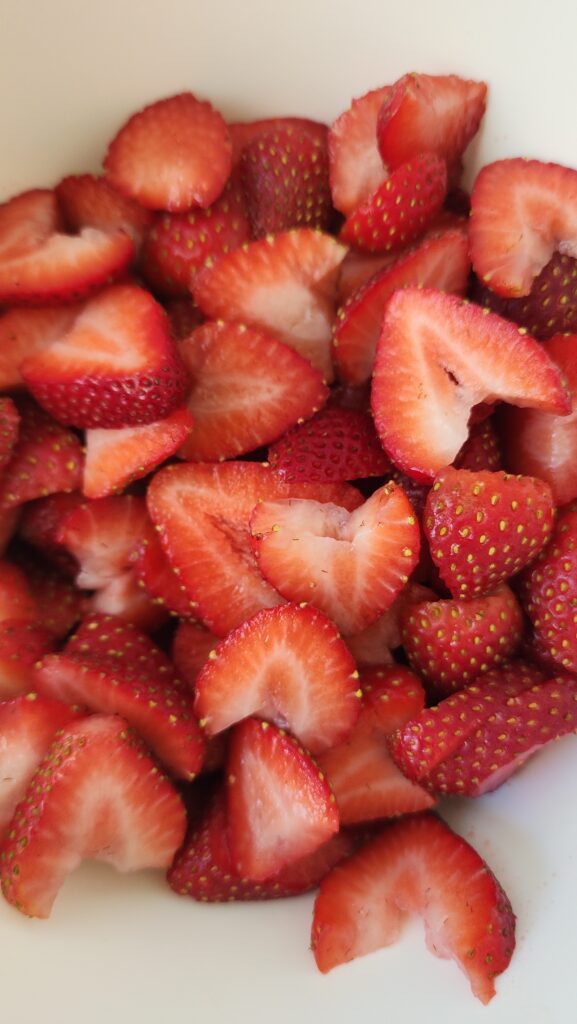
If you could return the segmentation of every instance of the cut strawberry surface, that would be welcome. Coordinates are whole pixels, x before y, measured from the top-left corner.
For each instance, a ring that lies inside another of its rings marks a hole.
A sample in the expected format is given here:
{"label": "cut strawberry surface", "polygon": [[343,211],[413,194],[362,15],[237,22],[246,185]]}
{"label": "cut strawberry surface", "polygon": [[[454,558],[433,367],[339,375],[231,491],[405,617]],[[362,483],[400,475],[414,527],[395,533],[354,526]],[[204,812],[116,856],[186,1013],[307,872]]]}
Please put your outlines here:
{"label": "cut strawberry surface", "polygon": [[372,390],[372,406],[377,432],[386,451],[403,471],[423,482],[430,481],[439,470],[453,462],[467,437],[469,414],[476,404],[501,399],[518,406],[544,409],[562,414],[570,411],[570,397],[559,371],[534,339],[522,334],[510,323],[454,296],[430,289],[408,288],[397,293],[388,303],[377,348]]}
{"label": "cut strawberry surface", "polygon": [[410,718],[414,717],[423,710],[425,702],[425,690],[419,677],[414,672],[402,665],[392,664],[392,665],[366,669],[360,673],[365,708],[382,732],[389,735],[404,725]]}
{"label": "cut strawberry surface", "polygon": [[20,416],[16,407],[11,399],[7,397],[0,397],[0,472],[5,469],[8,464],[11,460],[18,437],[20,420]]}
{"label": "cut strawberry surface", "polygon": [[311,606],[290,604],[283,607],[264,610],[229,634],[210,655],[196,680],[195,711],[208,735],[214,735],[249,716],[257,716],[286,728],[312,752],[317,753],[337,743],[350,731],[359,714],[358,674],[353,660],[332,621]]}
{"label": "cut strawberry surface", "polygon": [[377,131],[379,150],[384,163],[392,169],[424,152],[432,152],[445,160],[453,183],[459,179],[463,152],[477,132],[485,110],[487,87],[485,83],[466,80],[455,75],[435,76],[414,73],[405,75],[394,84],[379,113]]}
{"label": "cut strawberry surface", "polygon": [[4,897],[26,915],[47,918],[64,879],[85,859],[104,860],[123,872],[152,868],[167,868],[183,839],[186,826],[186,816],[183,803],[172,785],[148,755],[142,743],[123,720],[115,716],[93,716],[70,726],[59,733],[29,784],[24,800],[17,806],[8,835],[0,851],[0,872]]}
{"label": "cut strawberry surface", "polygon": [[217,461],[249,452],[273,441],[296,423],[313,415],[326,401],[328,393],[320,372],[312,367],[308,360],[269,333],[242,325],[219,322],[208,322],[198,328],[179,345],[179,351],[192,381],[192,387],[186,403],[193,419],[192,430],[180,449],[180,457],[194,461]]}
{"label": "cut strawberry surface", "polygon": [[413,602],[432,600],[437,596],[432,590],[410,581],[401,591],[389,609],[365,629],[346,638],[346,643],[359,666],[384,666],[392,661],[392,651],[402,645],[400,622],[401,611]]}
{"label": "cut strawberry surface", "polygon": [[424,814],[387,826],[382,833],[330,873],[323,882],[315,904],[312,931],[312,944],[318,968],[325,973],[340,964],[393,943],[398,937],[403,917],[408,913],[420,913],[424,920],[428,947],[435,955],[454,959],[467,976],[474,994],[485,1004],[495,995],[495,978],[508,967],[515,944],[515,916],[505,892],[477,852],[435,816]]}
{"label": "cut strawberry surface", "polygon": [[441,208],[447,189],[447,174],[445,162],[433,154],[426,153],[410,160],[391,172],[385,181],[358,207],[350,213],[340,233],[341,240],[362,251],[372,253],[392,252],[404,247],[423,234]]}
{"label": "cut strawberry surface", "polygon": [[327,146],[328,127],[323,123],[300,117],[276,117],[254,121],[240,122],[234,122],[228,125],[232,141],[233,157],[233,168],[238,165],[244,149],[252,144],[258,137],[275,132],[284,132],[291,129],[299,135],[306,134],[315,142],[322,147]]}
{"label": "cut strawberry surface", "polygon": [[155,632],[165,624],[168,617],[167,610],[147,594],[133,569],[114,577],[104,586],[85,599],[84,606],[86,613],[97,613],[116,617],[149,633]]}
{"label": "cut strawberry surface", "polygon": [[131,557],[135,577],[139,584],[154,602],[165,608],[170,613],[184,619],[190,619],[194,609],[178,577],[169,562],[155,530],[150,526]]}
{"label": "cut strawberry surface", "polygon": [[208,102],[199,100],[190,93],[184,92],[149,105],[131,117],[111,142],[105,161],[107,179],[122,193],[131,197],[147,208],[174,212],[186,210],[193,206],[207,207],[217,199],[223,189],[231,171],[231,139],[223,118]]}
{"label": "cut strawberry surface", "polygon": [[16,403],[20,417],[19,434],[11,458],[0,479],[0,505],[6,510],[35,499],[60,491],[74,491],[79,487],[82,476],[83,455],[80,442],[76,435],[58,423],[34,402],[27,398],[19,398]]}
{"label": "cut strawberry surface", "polygon": [[496,294],[478,279],[474,280],[470,295],[474,301],[527,329],[532,336],[540,340],[546,340],[557,334],[577,331],[577,261],[572,257],[555,252],[549,261],[535,278],[528,295],[521,298],[504,298]]}
{"label": "cut strawberry surface", "polygon": [[50,306],[35,308],[17,308],[8,309],[0,315],[0,389],[10,389],[22,386],[24,382],[19,369],[26,358],[49,347],[69,331],[83,307],[79,304],[69,304],[61,307]]}
{"label": "cut strawberry surface", "polygon": [[390,470],[390,462],[380,446],[370,415],[357,409],[331,406],[324,409],[304,424],[300,424],[287,431],[269,450],[268,457],[274,472],[287,482],[307,481],[312,482],[345,481],[385,475]]}
{"label": "cut strawberry surface", "polygon": [[79,427],[92,428],[97,427],[112,428],[153,422],[167,415],[184,401],[186,390],[186,375],[170,335],[165,313],[146,291],[132,285],[118,285],[105,290],[86,305],[66,335],[46,349],[28,357],[21,368],[26,385],[41,405],[59,421]]}
{"label": "cut strawberry surface", "polygon": [[24,618],[18,618],[16,608],[13,613],[14,617],[5,618],[0,621],[0,720],[1,716],[2,702],[26,693],[34,688],[34,666],[44,655],[53,651],[56,645],[55,635],[43,626]]}
{"label": "cut strawberry surface", "polygon": [[497,161],[484,167],[477,176],[471,196],[470,242],[473,266],[478,277],[499,296],[516,297],[529,295],[535,279],[549,262],[555,251],[573,258],[577,258],[577,171],[556,164],[524,159],[508,159]]}
{"label": "cut strawberry surface", "polygon": [[334,799],[326,780],[311,757],[290,736],[270,723],[248,718],[236,727],[231,736],[226,772],[230,848],[234,867],[240,875],[254,881],[263,881],[293,862],[311,854],[339,831],[339,821]]}
{"label": "cut strawberry surface", "polygon": [[345,304],[352,295],[376,275],[380,271],[392,266],[396,259],[401,258],[402,254],[396,253],[388,253],[376,255],[365,253],[351,249],[343,259],[340,270],[338,286],[338,303],[339,307]]}
{"label": "cut strawberry surface", "polygon": [[217,646],[220,639],[200,625],[194,622],[180,621],[173,637],[171,649],[171,657],[182,679],[186,682],[190,689],[194,691],[196,686],[196,680],[201,670],[208,661],[211,653]]}
{"label": "cut strawberry surface", "polygon": [[60,182],[55,191],[62,216],[68,229],[72,231],[79,231],[86,227],[94,227],[106,232],[123,231],[132,239],[136,252],[140,249],[144,235],[152,220],[151,213],[132,200],[122,195],[104,178],[89,174],[67,176]]}
{"label": "cut strawberry surface", "polygon": [[332,236],[306,228],[301,228],[278,234],[246,245],[219,259],[215,266],[206,268],[195,278],[194,297],[201,309],[209,318],[240,321],[274,334],[310,361],[330,381],[332,377],[330,346],[332,323],[335,312],[338,270],[346,250]]}
{"label": "cut strawberry surface", "polygon": [[330,129],[328,139],[330,166],[330,180],[333,204],[343,214],[348,215],[366,200],[387,177],[387,169],[383,164],[378,150],[376,133],[378,114],[390,90],[387,86],[371,91],[359,98],[353,100],[350,108],[338,117]]}
{"label": "cut strawberry surface", "polygon": [[82,503],[70,512],[61,523],[56,539],[74,556],[80,568],[75,582],[79,588],[92,590],[101,588],[132,566],[131,557],[149,523],[144,500],[131,495],[122,495]]}
{"label": "cut strawberry surface", "polygon": [[383,316],[387,303],[397,289],[408,287],[433,287],[443,291],[464,295],[468,285],[470,266],[466,234],[458,229],[441,232],[437,237],[427,238],[416,247],[399,256],[398,260],[380,270],[367,282],[352,293],[343,307],[339,310],[333,337],[333,353],[340,379],[357,385],[369,380],[372,373],[377,342],[381,333]]}
{"label": "cut strawberry surface", "polygon": [[157,528],[163,547],[191,602],[195,602],[195,613],[214,634],[223,636],[262,609],[283,603],[283,598],[261,577],[251,547],[249,519],[258,501],[290,498],[308,498],[338,504],[352,511],[362,503],[362,496],[355,489],[344,484],[286,483],[266,466],[255,463],[240,463],[198,464],[164,467],[153,479],[148,489],[147,504],[152,521]]}
{"label": "cut strawberry surface", "polygon": [[254,551],[262,574],[286,599],[293,601],[310,601],[333,620],[345,635],[359,633],[389,608],[406,583],[418,559],[419,545],[419,528],[411,506],[403,491],[393,483],[379,489],[362,505],[351,513],[335,505],[302,499],[262,502],[256,506],[250,520]]}
{"label": "cut strawberry surface", "polygon": [[438,476],[427,498],[425,510],[424,525],[432,556],[442,580],[455,597],[474,597],[487,593],[530,563],[546,545],[553,529],[555,510],[550,487],[538,478],[515,476],[501,472],[457,470],[449,467]]}

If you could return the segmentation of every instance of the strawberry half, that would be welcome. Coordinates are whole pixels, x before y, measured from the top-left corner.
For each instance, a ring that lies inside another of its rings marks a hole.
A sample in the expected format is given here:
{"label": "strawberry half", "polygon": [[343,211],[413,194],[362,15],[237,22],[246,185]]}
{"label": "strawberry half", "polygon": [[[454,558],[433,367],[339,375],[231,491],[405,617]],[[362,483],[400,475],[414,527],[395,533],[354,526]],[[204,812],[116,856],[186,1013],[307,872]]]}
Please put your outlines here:
{"label": "strawberry half", "polygon": [[353,480],[385,475],[390,470],[390,464],[379,443],[370,415],[357,409],[329,406],[318,413],[306,423],[298,425],[289,430],[269,448],[268,457],[274,472],[287,482],[299,481],[320,482]]}
{"label": "strawberry half", "polygon": [[340,115],[330,128],[328,139],[330,167],[330,181],[333,205],[344,214],[348,215],[362,204],[387,177],[387,170],[383,163],[378,150],[376,131],[378,115],[383,103],[391,90],[387,86],[371,91],[359,98],[353,100],[350,108]]}
{"label": "strawberry half", "polygon": [[144,499],[131,495],[120,495],[92,501],[86,500],[70,510],[60,523],[56,539],[75,559],[79,567],[75,584],[81,589],[94,590],[103,588],[112,580],[131,568],[133,554],[144,531],[150,529]]}
{"label": "strawberry half", "polygon": [[451,295],[430,289],[408,288],[397,293],[388,303],[377,348],[372,387],[372,405],[376,428],[385,450],[403,471],[423,482],[429,482],[439,470],[453,462],[467,437],[469,416],[474,405],[501,399],[512,404],[560,413],[570,412],[570,398],[561,374],[537,342],[501,318]]}
{"label": "strawberry half", "polygon": [[87,303],[67,334],[48,348],[30,356],[22,363],[21,372],[26,385],[43,408],[61,422],[84,428],[111,428],[150,423],[162,418],[183,402],[186,391],[186,375],[170,335],[165,313],[146,291],[132,285],[118,285],[107,289]]}
{"label": "strawberry half", "polygon": [[339,831],[339,821],[334,799],[326,780],[311,757],[286,733],[267,722],[249,718],[235,727],[231,736],[226,771],[230,850],[235,870],[243,877],[256,881],[266,880],[286,866],[311,854]]}
{"label": "strawberry half", "polygon": [[24,386],[20,368],[26,358],[49,347],[69,331],[82,308],[81,304],[68,304],[64,306],[50,306],[35,308],[18,307],[7,310],[0,315],[0,388],[4,390]]}
{"label": "strawberry half", "polygon": [[83,468],[83,457],[80,441],[74,433],[61,425],[28,397],[21,397],[16,404],[20,417],[19,434],[11,458],[0,479],[0,506],[9,509],[56,492],[74,491],[80,486]]}
{"label": "strawberry half", "polygon": [[7,836],[0,850],[0,875],[4,897],[25,914],[35,917],[48,917],[57,894],[67,875],[85,859],[103,860],[123,872],[154,868],[167,868],[183,839],[186,826],[184,805],[175,789],[147,754],[145,747],[123,720],[115,716],[95,716],[71,725],[60,732],[33,776],[24,798],[17,807]]}
{"label": "strawberry half", "polygon": [[422,814],[390,825],[349,859],[336,867],[323,881],[315,903],[312,930],[312,946],[318,968],[325,973],[338,965],[393,943],[397,938],[406,912],[420,913],[424,919],[428,946],[435,955],[454,959],[467,976],[473,992],[484,1004],[495,995],[495,978],[508,967],[515,944],[515,917],[505,892],[477,852],[465,841],[434,815]]}
{"label": "strawberry half", "polygon": [[233,154],[232,160],[234,169],[239,165],[243,151],[259,137],[274,132],[284,132],[290,129],[299,134],[304,133],[322,147],[326,147],[328,130],[326,124],[301,117],[276,117],[252,121],[230,123],[228,127],[231,135]]}
{"label": "strawberry half", "polygon": [[132,200],[122,195],[104,178],[89,174],[66,176],[55,189],[60,210],[67,228],[73,231],[79,231],[86,227],[95,227],[105,232],[124,231],[132,240],[137,253],[140,249],[145,233],[151,224],[152,216],[150,212]]}
{"label": "strawberry half", "polygon": [[249,716],[257,716],[286,728],[314,754],[327,749],[342,739],[352,728],[359,714],[358,676],[353,660],[333,623],[319,611],[306,605],[290,604],[279,608],[265,609],[236,629],[212,651],[196,680],[195,712],[208,735],[212,736]]}
{"label": "strawberry half", "polygon": [[124,124],[110,144],[104,163],[107,178],[120,192],[132,198],[147,208],[174,212],[186,210],[193,206],[207,207],[217,199],[223,189],[231,171],[231,139],[223,118],[208,102],[199,100],[188,91],[151,104],[135,114]]}
{"label": "strawberry half", "polygon": [[504,298],[496,294],[478,279],[474,280],[470,296],[479,304],[527,329],[532,336],[540,340],[548,339],[557,334],[577,331],[577,261],[570,256],[555,252],[534,280],[528,295],[520,298]]}

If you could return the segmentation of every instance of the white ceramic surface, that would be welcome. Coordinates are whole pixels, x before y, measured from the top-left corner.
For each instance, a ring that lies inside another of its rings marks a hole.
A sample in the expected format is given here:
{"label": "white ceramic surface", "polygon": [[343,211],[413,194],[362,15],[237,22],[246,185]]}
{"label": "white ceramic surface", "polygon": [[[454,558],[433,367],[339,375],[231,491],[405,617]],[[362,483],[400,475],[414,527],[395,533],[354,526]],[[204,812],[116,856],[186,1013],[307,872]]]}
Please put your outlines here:
{"label": "white ceramic surface", "polygon": [[[308,950],[311,898],[265,905],[201,906],[172,895],[154,874],[125,879],[99,866],[86,865],[66,884],[49,922],[32,922],[0,902],[0,1019],[7,1024],[164,1024],[250,1022],[254,1024],[330,1024],[439,1021],[455,1024],[571,1024],[577,1017],[577,818],[574,795],[577,776],[577,741],[570,736],[543,755],[497,793],[478,802],[448,806],[445,815],[487,858],[510,895],[518,916],[518,949],[510,969],[498,982],[498,995],[486,1009],[476,1002],[455,965],[437,960],[425,951],[421,923],[411,922],[398,945],[321,977]],[[523,154],[577,164],[575,36],[577,9],[566,0],[538,4],[527,0],[417,0],[297,0],[281,5],[272,0],[41,0],[0,0],[0,198],[33,185],[51,185],[62,173],[96,169],[110,135],[127,114],[152,99],[187,88],[209,97],[229,115],[251,117],[288,113],[332,119],[350,99],[409,70],[459,73],[488,80],[490,87],[489,113],[471,161],[474,166],[498,156]]]}

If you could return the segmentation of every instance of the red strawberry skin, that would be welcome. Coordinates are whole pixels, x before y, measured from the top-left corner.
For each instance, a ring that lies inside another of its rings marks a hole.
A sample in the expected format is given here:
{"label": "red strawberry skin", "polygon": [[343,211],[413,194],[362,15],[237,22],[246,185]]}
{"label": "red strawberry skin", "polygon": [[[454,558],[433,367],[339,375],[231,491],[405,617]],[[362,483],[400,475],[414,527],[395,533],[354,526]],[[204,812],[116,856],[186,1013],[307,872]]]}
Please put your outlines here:
{"label": "red strawberry skin", "polygon": [[425,702],[425,690],[419,677],[409,669],[401,665],[391,664],[391,665],[366,669],[361,672],[361,681],[364,703],[373,720],[386,735],[391,734],[423,710]]}
{"label": "red strawberry skin", "polygon": [[387,474],[390,468],[390,463],[378,442],[370,416],[358,410],[333,407],[327,407],[304,424],[293,427],[269,448],[268,457],[274,472],[287,482],[300,481],[315,482],[352,480]]}
{"label": "red strawberry skin", "polygon": [[22,397],[17,400],[17,407],[20,418],[19,433],[11,458],[0,480],[0,505],[5,509],[10,509],[57,492],[72,492],[79,488],[83,469],[83,456],[80,441],[74,433],[61,425],[29,398]]}
{"label": "red strawberry skin", "polygon": [[0,702],[7,701],[29,692],[34,688],[34,666],[46,654],[55,649],[55,637],[49,630],[37,623],[15,616],[0,620]]}
{"label": "red strawberry skin", "polygon": [[326,124],[301,117],[274,117],[276,118],[261,119],[254,121],[234,122],[229,125],[233,151],[233,169],[239,165],[244,150],[259,137],[274,132],[284,132],[290,129],[299,134],[306,133],[321,146],[326,148],[328,129]]}
{"label": "red strawberry skin", "polygon": [[340,115],[330,128],[328,139],[331,190],[334,207],[347,216],[360,206],[380,185],[387,176],[387,169],[383,164],[377,145],[376,131],[378,115],[382,105],[390,90],[386,86],[371,91],[359,98],[352,101],[351,107]]}
{"label": "red strawberry skin", "polygon": [[115,190],[105,178],[89,174],[68,176],[60,182],[55,191],[64,221],[69,230],[78,231],[87,226],[95,227],[106,232],[122,230],[133,240],[136,252],[140,249],[143,237],[152,220],[152,214],[135,202],[123,196]]}
{"label": "red strawberry skin", "polygon": [[[501,448],[501,442],[497,428],[490,417],[472,426],[467,440],[455,460],[454,465],[456,469],[466,469],[473,472],[485,470],[493,472],[504,469]],[[525,475],[536,476],[542,476],[542,474],[525,471]],[[522,472],[519,468],[518,472]]]}
{"label": "red strawberry skin", "polygon": [[0,472],[4,470],[10,461],[12,456],[19,432],[20,416],[14,403],[9,397],[2,397],[0,400]]}
{"label": "red strawberry skin", "polygon": [[496,294],[478,279],[474,281],[471,293],[473,300],[479,304],[527,329],[530,334],[539,340],[546,340],[558,334],[577,332],[577,261],[569,255],[554,252],[550,260],[535,277],[528,295],[521,298],[504,298]]}

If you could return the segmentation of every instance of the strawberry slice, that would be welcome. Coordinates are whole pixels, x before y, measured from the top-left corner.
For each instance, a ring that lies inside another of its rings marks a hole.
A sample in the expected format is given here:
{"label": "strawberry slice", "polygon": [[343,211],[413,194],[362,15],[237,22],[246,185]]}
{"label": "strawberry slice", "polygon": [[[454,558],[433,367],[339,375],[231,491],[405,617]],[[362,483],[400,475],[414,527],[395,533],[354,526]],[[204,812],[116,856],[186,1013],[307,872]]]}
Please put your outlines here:
{"label": "strawberry slice", "polygon": [[166,609],[157,602],[151,599],[142,586],[134,571],[127,571],[111,579],[108,584],[97,590],[83,602],[86,613],[100,613],[104,615],[116,617],[146,632],[152,633],[161,628],[166,622],[168,615]]}
{"label": "strawberry slice", "polygon": [[411,718],[416,716],[423,710],[425,703],[425,690],[418,676],[408,668],[397,664],[363,670],[360,674],[364,702],[364,706],[370,714],[373,721],[385,735],[389,735],[399,729]]}
{"label": "strawberry slice", "polygon": [[152,214],[132,200],[120,194],[105,178],[89,174],[66,176],[55,189],[60,210],[67,228],[73,232],[81,230],[86,227],[94,227],[106,232],[123,231],[132,239],[136,253],[140,250],[145,233],[151,224]]}
{"label": "strawberry slice", "polygon": [[291,129],[299,135],[306,134],[321,147],[326,148],[328,131],[327,126],[323,123],[300,117],[277,117],[246,122],[234,122],[228,125],[232,141],[232,154],[233,167],[238,167],[244,149],[249,146],[260,136],[274,132],[284,132]]}
{"label": "strawberry slice", "polygon": [[383,163],[378,150],[376,133],[378,114],[391,89],[386,86],[371,91],[359,98],[353,100],[350,108],[340,115],[330,128],[328,139],[331,193],[334,206],[346,216],[361,205],[387,177],[387,170]]}
{"label": "strawberry slice", "polygon": [[14,618],[33,623],[37,622],[39,609],[34,595],[29,585],[25,574],[21,568],[10,561],[0,560],[0,621]]}
{"label": "strawberry slice", "polygon": [[344,635],[359,633],[389,608],[406,583],[418,559],[419,543],[419,528],[411,506],[402,489],[391,483],[380,488],[362,505],[351,513],[335,505],[306,500],[263,501],[256,506],[250,520],[253,548],[262,575],[286,598],[294,602],[310,600],[336,623]]}
{"label": "strawberry slice", "polygon": [[504,584],[488,595],[467,600],[438,600],[411,604],[401,615],[403,645],[411,666],[429,683],[429,689],[437,696],[444,696],[459,689],[515,654],[522,636],[524,624],[522,610],[512,591]]}
{"label": "strawberry slice", "polygon": [[124,124],[110,144],[104,163],[107,178],[114,187],[147,208],[175,212],[188,210],[192,206],[208,207],[219,197],[229,176],[231,168],[231,139],[223,118],[208,102],[199,100],[188,91],[151,104],[135,114]]}
{"label": "strawberry slice", "polygon": [[189,294],[189,298],[176,298],[165,300],[165,307],[169,320],[171,335],[176,342],[181,341],[189,335],[193,330],[204,322],[204,316],[198,308]]}
{"label": "strawberry slice", "polygon": [[179,580],[178,576],[172,568],[164,552],[156,531],[150,526],[146,531],[137,548],[130,557],[138,585],[142,587],[154,603],[161,605],[170,613],[183,619],[190,619],[193,611],[192,604]]}
{"label": "strawberry slice", "polygon": [[188,296],[196,275],[205,265],[212,265],[218,258],[250,240],[251,232],[246,210],[246,202],[238,176],[233,176],[228,182],[219,198],[205,210],[195,209],[181,213],[164,213],[157,215],[145,239],[140,268],[144,278],[154,291],[164,296],[175,297]]}
{"label": "strawberry slice", "polygon": [[328,153],[326,139],[315,137],[308,131],[289,126],[264,132],[244,146],[240,163],[242,184],[246,196],[248,213],[254,238],[264,237],[268,234],[288,230],[293,227],[309,227],[329,230],[333,214],[329,181]]}
{"label": "strawberry slice", "polygon": [[448,468],[438,476],[427,498],[424,523],[432,557],[443,581],[454,596],[462,598],[477,597],[489,592],[530,563],[546,545],[553,529],[555,510],[550,487],[538,478],[514,476],[501,472],[473,472]]}
{"label": "strawberry slice", "polygon": [[219,787],[212,796],[183,848],[177,855],[168,875],[168,883],[174,891],[202,902],[229,902],[267,900],[293,896],[316,888],[328,871],[352,852],[356,845],[352,834],[340,832],[302,859],[288,865],[272,877],[261,882],[254,882],[243,877],[235,870],[229,844],[225,790]]}
{"label": "strawberry slice", "polygon": [[529,295],[535,279],[549,262],[555,251],[573,258],[577,258],[577,171],[556,164],[524,159],[508,159],[495,162],[484,167],[477,177],[471,195],[470,243],[473,266],[478,277],[499,296],[516,297]]}
{"label": "strawberry slice", "polygon": [[479,128],[485,110],[487,87],[485,83],[462,79],[456,75],[434,76],[413,73],[405,75],[395,83],[380,110],[377,125],[377,134],[379,150],[384,163],[393,169],[424,152],[433,152],[446,161],[451,182],[459,181],[462,155]]}
{"label": "strawberry slice", "polygon": [[35,624],[47,630],[58,639],[65,638],[83,615],[85,597],[74,585],[68,576],[57,570],[44,559],[39,560],[36,551],[23,545],[14,546],[11,554],[19,570],[24,574],[24,580],[30,596],[30,606],[36,609],[34,620]]}
{"label": "strawberry slice", "polygon": [[423,482],[429,482],[440,469],[452,463],[467,438],[469,414],[476,404],[501,399],[512,404],[560,413],[570,412],[570,397],[559,371],[534,339],[522,334],[510,323],[454,296],[430,289],[408,288],[397,293],[388,303],[377,348],[372,389],[372,405],[376,428],[385,450],[403,471]]}
{"label": "strawberry slice", "polygon": [[105,290],[86,305],[66,335],[46,349],[29,356],[20,368],[25,383],[39,403],[59,421],[78,427],[99,427],[110,428],[149,423],[162,418],[183,402],[186,390],[186,377],[174,343],[170,337],[165,313],[146,291],[132,285],[118,285]]}
{"label": "strawberry slice", "polygon": [[132,482],[145,476],[175,453],[186,440],[191,432],[193,421],[188,409],[182,408],[172,412],[165,418],[148,424],[114,429],[95,428],[86,431],[85,446],[85,457],[82,489],[87,498],[103,498],[123,490]]}
{"label": "strawberry slice", "polygon": [[180,621],[173,637],[171,649],[171,657],[180,675],[192,691],[195,690],[197,678],[201,670],[208,661],[211,653],[217,646],[220,639],[196,622]]}
{"label": "strawberry slice", "polygon": [[112,580],[129,569],[132,564],[132,556],[144,531],[150,530],[144,499],[130,495],[120,495],[92,501],[85,501],[71,510],[61,522],[56,538],[58,543],[64,546],[75,559],[79,567],[76,584],[81,589],[93,590],[103,588]]}
{"label": "strawberry slice", "polygon": [[353,294],[376,275],[380,271],[390,268],[397,259],[402,258],[403,253],[388,253],[376,255],[365,253],[351,249],[346,255],[341,265],[338,286],[338,300],[339,308],[344,305]]}
{"label": "strawberry slice", "polygon": [[[55,647],[55,635],[42,626],[25,618],[18,618],[16,609],[11,617],[3,618],[0,622],[0,736],[1,734],[1,716],[2,702],[29,692],[34,686],[34,666],[44,655],[53,651]],[[0,828],[3,823],[1,819],[1,798],[0,801]],[[0,777],[9,781],[9,775]]]}
{"label": "strawberry slice", "polygon": [[389,665],[393,660],[392,651],[401,646],[402,642],[400,617],[403,610],[415,602],[431,600],[437,597],[433,591],[414,582],[410,581],[401,591],[389,609],[362,631],[346,638],[347,645],[359,667],[378,666]]}
{"label": "strawberry slice", "polygon": [[210,465],[196,464],[165,467],[156,474],[149,487],[147,498],[148,509],[170,563],[179,576],[195,612],[211,631],[223,636],[265,607],[273,607],[284,602],[280,596],[261,576],[252,553],[249,522],[253,509],[259,501],[291,498],[311,498],[340,505],[351,511],[363,502],[356,489],[343,484],[286,483],[265,465],[239,462]]}
{"label": "strawberry slice", "polygon": [[0,472],[5,469],[8,464],[11,460],[18,437],[20,420],[20,415],[13,401],[7,397],[0,397]]}
{"label": "strawberry slice", "polygon": [[468,843],[434,815],[422,814],[387,826],[377,837],[332,871],[323,881],[315,903],[312,930],[312,946],[318,968],[325,973],[338,965],[393,943],[397,939],[403,918],[407,912],[419,913],[424,919],[428,947],[435,955],[454,959],[467,977],[474,994],[486,1005],[495,994],[495,978],[508,967],[515,945],[515,917],[508,898],[497,880],[480,856]]}
{"label": "strawberry slice", "polygon": [[34,402],[23,397],[17,400],[16,404],[20,419],[19,433],[10,462],[5,468],[0,481],[0,506],[9,509],[35,499],[60,491],[73,491],[81,485],[83,457],[81,445],[76,435],[58,423]]}
{"label": "strawberry slice", "polygon": [[20,368],[26,358],[49,347],[69,331],[82,308],[81,304],[69,304],[61,307],[17,308],[8,309],[0,315],[0,388],[4,390],[23,386]]}
{"label": "strawberry slice", "polygon": [[31,545],[52,565],[69,577],[74,577],[78,571],[78,565],[76,560],[58,539],[60,528],[66,517],[79,506],[85,504],[85,500],[79,492],[57,492],[47,497],[28,502],[25,507],[18,528],[19,535],[27,544]]}
{"label": "strawberry slice", "polygon": [[324,409],[304,424],[295,426],[269,448],[268,457],[273,470],[286,482],[301,481],[315,482],[352,480],[384,475],[390,470],[390,464],[379,443],[370,415],[357,409],[331,406]]}
{"label": "strawberry slice", "polygon": [[212,736],[249,716],[257,716],[287,728],[313,753],[328,749],[347,735],[359,715],[358,675],[353,661],[333,622],[311,606],[290,604],[279,608],[265,609],[236,629],[212,651],[196,679],[195,711],[208,735]]}
{"label": "strawberry slice", "polygon": [[312,853],[339,831],[339,821],[334,798],[324,777],[311,757],[284,731],[267,722],[249,718],[235,727],[231,737],[227,766],[227,806],[231,856],[236,872],[252,881],[262,881],[279,872],[283,867]]}
{"label": "strawberry slice", "polygon": [[208,322],[198,328],[179,345],[179,350],[193,383],[187,402],[193,421],[192,430],[180,449],[180,456],[188,460],[214,462],[249,452],[273,441],[296,423],[309,418],[325,403],[328,393],[320,372],[312,367],[308,360],[270,334],[239,324]]}
{"label": "strawberry slice", "polygon": [[[468,437],[454,462],[455,469],[465,469],[475,472],[484,470],[495,472],[503,469],[500,439],[492,419],[488,418],[477,423],[472,426]],[[536,473],[531,475],[542,476],[542,474]]]}
{"label": "strawberry slice", "polygon": [[83,297],[98,289],[126,268],[133,255],[133,242],[123,231],[109,232],[90,227],[84,228],[78,235],[62,234],[56,195],[52,191],[39,189],[18,195],[0,206],[0,302],[7,303],[41,304],[64,302]]}
{"label": "strawberry slice", "polygon": [[466,234],[459,230],[442,231],[437,237],[429,237],[392,263],[379,270],[369,281],[353,292],[338,313],[333,336],[333,353],[339,377],[350,384],[359,385],[369,380],[372,373],[377,342],[381,332],[383,316],[387,303],[397,289],[409,287],[430,287],[464,296],[468,285],[470,266]]}
{"label": "strawberry slice", "polygon": [[0,839],[12,817],[16,806],[22,799],[38,765],[53,741],[56,732],[66,727],[80,717],[80,712],[58,701],[31,692],[8,700],[3,697],[0,703],[0,733],[2,737],[2,745],[0,749]]}
{"label": "strawberry slice", "polygon": [[207,267],[195,279],[193,292],[196,302],[207,316],[213,319],[236,320],[272,333],[306,358],[330,381],[332,377],[330,341],[335,309],[338,270],[346,250],[332,237],[319,231],[301,228],[256,241],[222,257],[214,267]]}
{"label": "strawberry slice", "polygon": [[569,256],[555,252],[549,261],[535,278],[528,295],[520,298],[504,298],[496,294],[478,279],[474,280],[471,295],[474,301],[525,328],[531,335],[539,340],[551,339],[555,334],[572,333],[577,332],[577,261]]}
{"label": "strawberry slice", "polygon": [[340,232],[341,240],[364,252],[375,253],[395,251],[407,245],[423,234],[441,208],[447,189],[447,172],[445,162],[434,154],[424,153],[399,166],[363,203],[350,213]]}
{"label": "strawberry slice", "polygon": [[81,704],[93,711],[122,715],[142,736],[148,745],[175,776],[191,780],[202,766],[204,743],[193,713],[191,696],[176,677],[174,667],[148,637],[136,628],[110,616],[95,614],[85,619],[62,653],[46,656],[36,669],[35,684],[40,693],[71,703]]}
{"label": "strawberry slice", "polygon": [[124,721],[118,717],[98,715],[72,724],[58,734],[31,780],[25,797],[17,807],[8,833],[0,852],[0,875],[4,897],[25,914],[35,917],[48,917],[57,894],[67,875],[85,859],[103,860],[122,872],[168,867],[184,836],[186,825],[185,809],[180,796],[148,755],[144,746]]}
{"label": "strawberry slice", "polygon": [[16,532],[18,526],[20,517],[20,508],[16,506],[8,509],[3,509],[0,505],[0,557],[2,557],[6,551]]}

